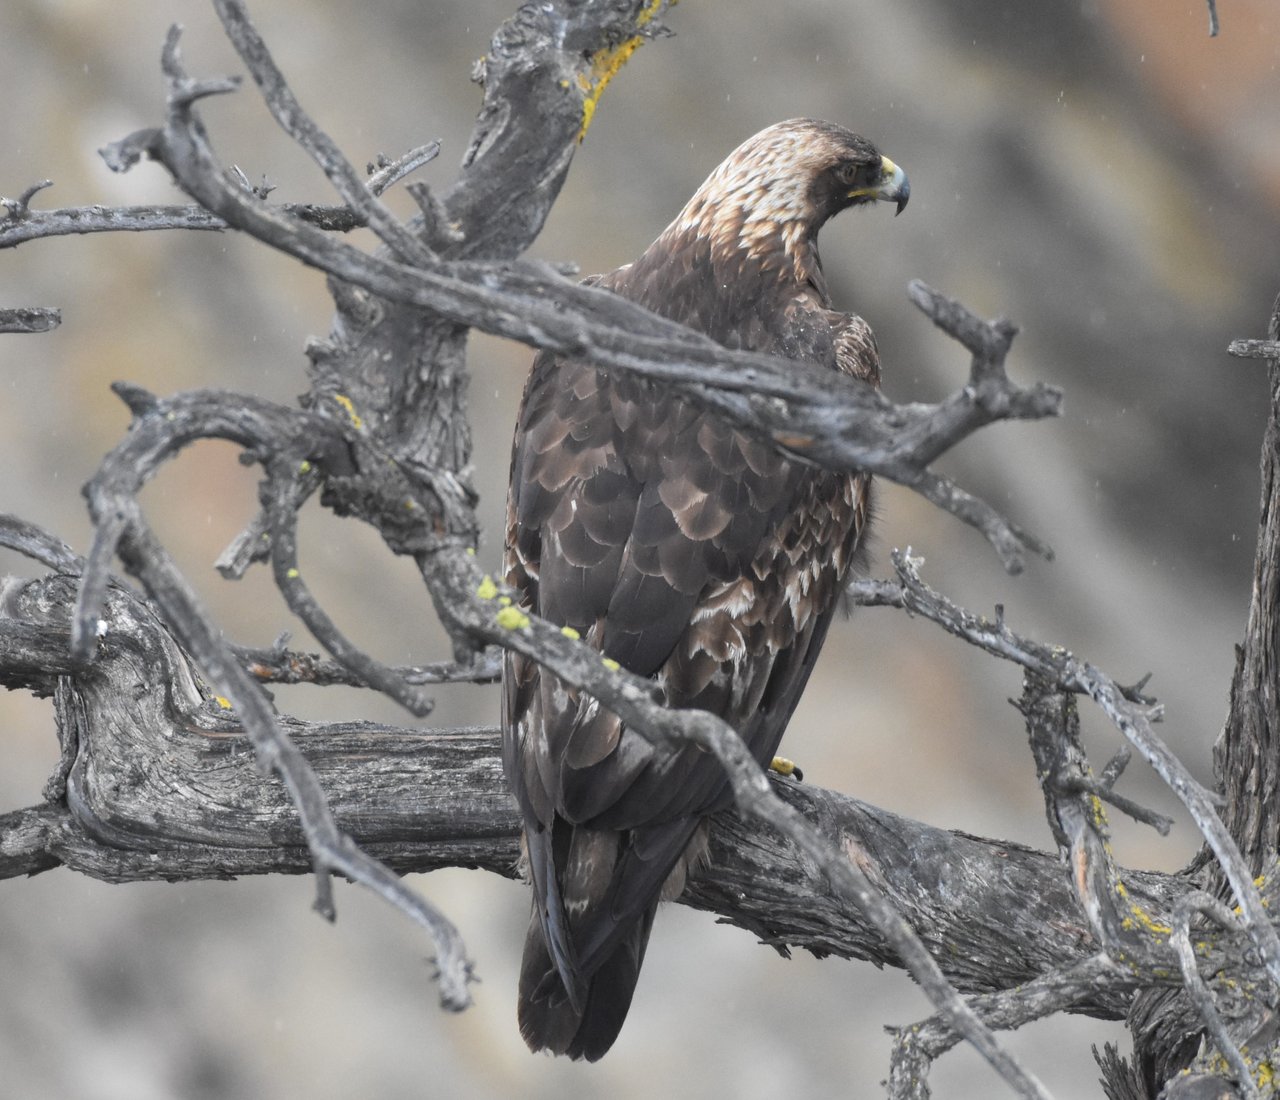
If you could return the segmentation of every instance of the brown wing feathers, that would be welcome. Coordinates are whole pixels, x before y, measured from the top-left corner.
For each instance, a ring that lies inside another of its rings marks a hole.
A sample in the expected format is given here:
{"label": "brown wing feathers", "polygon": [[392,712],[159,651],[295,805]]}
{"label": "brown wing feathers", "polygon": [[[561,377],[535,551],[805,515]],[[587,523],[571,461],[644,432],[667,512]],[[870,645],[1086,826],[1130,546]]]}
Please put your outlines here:
{"label": "brown wing feathers", "polygon": [[[533,612],[578,632],[604,656],[657,683],[672,706],[708,709],[730,721],[762,764],[771,758],[816,659],[867,521],[868,479],[812,470],[654,383],[543,354],[534,363],[517,426],[508,508],[507,579]],[[663,885],[678,891],[685,866],[700,850],[701,821],[730,800],[726,780],[714,757],[694,748],[656,749],[591,699],[512,653],[504,671],[504,765],[523,814],[534,906],[520,978],[519,1022],[530,1047],[595,1060],[610,1047],[626,1015]],[[881,197],[905,197],[905,178],[861,139],[828,124],[802,120],[766,130],[732,155],[641,259],[598,282],[732,345],[787,354],[878,381],[875,343],[865,322],[829,310],[814,241],[827,210],[822,172],[855,161],[883,185]]]}

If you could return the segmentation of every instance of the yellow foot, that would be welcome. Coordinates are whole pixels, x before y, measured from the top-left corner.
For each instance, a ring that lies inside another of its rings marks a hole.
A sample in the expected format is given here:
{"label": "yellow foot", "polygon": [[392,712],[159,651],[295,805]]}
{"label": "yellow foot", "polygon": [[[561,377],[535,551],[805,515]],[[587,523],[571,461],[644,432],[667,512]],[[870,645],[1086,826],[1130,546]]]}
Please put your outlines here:
{"label": "yellow foot", "polygon": [[803,772],[792,760],[776,755],[771,761],[769,769],[784,777],[792,777],[798,782],[803,782]]}

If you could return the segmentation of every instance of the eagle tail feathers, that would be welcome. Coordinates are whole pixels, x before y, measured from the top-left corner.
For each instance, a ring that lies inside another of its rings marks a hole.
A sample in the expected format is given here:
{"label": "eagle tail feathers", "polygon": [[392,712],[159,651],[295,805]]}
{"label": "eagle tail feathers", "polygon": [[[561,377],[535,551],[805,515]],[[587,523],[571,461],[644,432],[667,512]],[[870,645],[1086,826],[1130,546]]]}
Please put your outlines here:
{"label": "eagle tail feathers", "polygon": [[583,983],[581,1008],[574,1006],[548,946],[537,910],[531,917],[520,975],[517,1013],[521,1034],[530,1049],[595,1062],[614,1044],[624,1022],[634,993],[657,906],[657,899],[629,929]]}

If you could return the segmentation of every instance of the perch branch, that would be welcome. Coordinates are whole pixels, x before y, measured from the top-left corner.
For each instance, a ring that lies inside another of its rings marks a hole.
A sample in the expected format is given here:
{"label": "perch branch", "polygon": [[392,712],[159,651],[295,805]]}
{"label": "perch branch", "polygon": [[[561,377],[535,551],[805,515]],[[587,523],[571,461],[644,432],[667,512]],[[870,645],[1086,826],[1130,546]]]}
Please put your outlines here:
{"label": "perch branch", "polygon": [[[30,810],[0,817],[0,853],[10,854],[3,874],[29,873],[56,862],[109,881],[211,877],[309,869],[308,854],[298,815],[279,785],[259,772],[241,717],[213,702],[198,688],[188,659],[143,600],[126,588],[111,586],[103,613],[106,629],[94,664],[72,669],[58,711],[80,741],[70,800],[59,812]],[[990,841],[918,823],[808,784],[774,780],[770,787],[845,862],[862,868],[891,903],[909,917],[950,979],[965,990],[983,992],[1034,980],[1040,973],[1073,966],[1093,952],[1089,932],[1054,857],[1003,841]],[[449,865],[480,866],[512,877],[518,857],[519,816],[502,778],[498,730],[399,729],[368,723],[309,724],[280,715],[291,739],[309,759],[340,824],[356,841],[403,872]],[[710,865],[691,879],[683,901],[727,918],[767,942],[903,966],[897,947],[841,892],[832,890],[821,867],[784,834],[731,811],[715,818]],[[0,641],[16,635],[29,639],[36,660],[63,653],[64,668],[45,671],[47,687],[65,670],[76,585],[73,577],[53,576],[19,583],[0,606]],[[1134,896],[1155,910],[1169,907],[1177,879],[1134,872]],[[1084,1009],[1112,1019],[1125,1014],[1126,996],[1101,988]],[[168,691],[136,692],[139,682],[168,684]],[[0,661],[0,680],[12,684],[9,666]]]}

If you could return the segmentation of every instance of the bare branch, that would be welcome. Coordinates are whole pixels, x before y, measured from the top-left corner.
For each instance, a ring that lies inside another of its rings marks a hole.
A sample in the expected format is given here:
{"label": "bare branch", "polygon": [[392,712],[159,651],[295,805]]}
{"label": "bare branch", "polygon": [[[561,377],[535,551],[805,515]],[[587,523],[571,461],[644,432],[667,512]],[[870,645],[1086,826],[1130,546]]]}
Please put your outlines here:
{"label": "bare branch", "polygon": [[8,513],[0,513],[0,545],[23,554],[45,565],[54,571],[79,573],[82,566],[82,560],[67,543],[34,524]]}
{"label": "bare branch", "polygon": [[[945,629],[993,654],[1019,664],[1071,692],[1089,695],[1186,807],[1211,848],[1245,914],[1246,925],[1274,982],[1280,985],[1280,939],[1269,920],[1247,864],[1217,812],[1219,797],[1199,784],[1150,726],[1157,714],[1149,705],[1132,703],[1118,684],[1091,664],[1078,659],[1065,649],[1020,638],[1001,622],[993,622],[957,607],[924,584],[918,573],[919,559],[912,559],[909,552],[894,551],[892,558],[900,582],[896,592],[880,584],[867,589],[868,600],[881,604],[897,599],[901,607],[935,621]],[[855,600],[860,589],[853,587]]]}
{"label": "bare branch", "polygon": [[61,313],[59,309],[50,307],[17,307],[13,308],[0,308],[0,334],[36,334],[50,331],[59,326],[61,322]]}
{"label": "bare branch", "polygon": [[17,199],[0,198],[0,206],[5,206],[7,213],[7,218],[15,220],[23,218],[28,214],[30,202],[39,192],[52,186],[52,180],[46,179],[34,183],[21,193]]}
{"label": "bare branch", "polygon": [[[309,859],[297,813],[278,784],[257,770],[243,723],[198,687],[188,660],[143,601],[127,589],[112,587],[104,612],[105,636],[95,664],[72,677],[58,705],[79,745],[71,784],[73,816],[42,828],[43,846],[34,842],[29,810],[0,818],[0,853],[11,843],[28,854],[10,873],[25,873],[55,857],[77,870],[114,881],[307,871]],[[770,790],[822,835],[824,846],[861,868],[918,930],[950,979],[967,991],[988,991],[1031,981],[1040,973],[1073,966],[1095,949],[1054,857],[1005,841],[983,839],[914,822],[809,784],[775,780]],[[502,779],[498,730],[399,729],[367,723],[309,724],[280,715],[279,720],[310,761],[340,824],[364,847],[404,872],[448,865],[474,865],[511,876],[518,858],[519,815]],[[714,822],[711,863],[690,880],[684,902],[721,914],[768,943],[902,966],[897,949],[786,835],[732,812]],[[39,639],[35,654],[67,653],[74,588],[71,577],[52,577],[16,586],[0,617],[0,644],[15,634]],[[1134,872],[1129,880],[1136,900],[1154,911],[1168,908],[1177,880]],[[1115,1019],[1125,1013],[1125,996],[1102,989],[1088,1004],[1088,1011]],[[140,693],[127,688],[142,677],[169,684],[171,691]],[[113,781],[124,761],[145,762],[128,785]]]}
{"label": "bare branch", "polygon": [[430,713],[434,706],[433,701],[394,671],[369,657],[347,639],[311,594],[298,567],[296,540],[296,514],[309,493],[297,481],[298,460],[287,457],[275,457],[268,465],[268,477],[262,488],[264,510],[268,518],[272,565],[276,584],[289,606],[330,654],[367,685],[389,696],[416,716],[422,717]]}
{"label": "bare branch", "polygon": [[1265,340],[1257,339],[1238,339],[1232,341],[1228,347],[1228,354],[1238,358],[1261,359],[1280,359],[1280,342],[1270,339]]}
{"label": "bare branch", "polygon": [[1122,746],[1097,779],[1083,777],[1075,780],[1075,789],[1093,796],[1110,805],[1139,823],[1151,826],[1162,836],[1168,836],[1173,826],[1173,819],[1141,805],[1114,791],[1114,784],[1119,778],[1131,757],[1127,746]]}
{"label": "bare branch", "polygon": [[[860,469],[903,483],[983,532],[1011,572],[1021,568],[1023,552],[1049,553],[1046,547],[927,467],[936,454],[995,420],[1057,415],[1061,394],[1045,386],[1022,391],[1005,378],[1002,361],[1013,332],[1008,323],[995,323],[972,383],[938,406],[894,406],[868,386],[817,367],[731,350],[604,291],[570,283],[545,265],[524,262],[482,263],[416,258],[414,268],[364,253],[266,205],[232,184],[218,165],[193,114],[193,87],[203,94],[225,90],[225,81],[198,85],[182,71],[173,40],[164,63],[172,84],[169,122],[163,130],[142,131],[103,151],[110,166],[123,171],[145,153],[162,162],[189,195],[239,229],[382,299],[427,309],[452,322],[670,383],[744,427],[764,435],[789,452],[834,470]],[[961,308],[920,285],[914,292],[927,309],[957,311]]]}
{"label": "bare branch", "polygon": [[419,168],[432,161],[440,154],[441,143],[437,138],[413,149],[393,161],[380,154],[375,163],[367,166],[369,175],[366,185],[372,194],[379,196],[395,184]]}
{"label": "bare branch", "polygon": [[1124,962],[1131,971],[1141,968],[1153,973],[1173,967],[1168,945],[1170,926],[1164,914],[1151,912],[1135,904],[1112,858],[1108,824],[1100,799],[1089,789],[1091,773],[1081,740],[1075,696],[1061,691],[1059,685],[1028,670],[1024,677],[1024,689],[1017,706],[1025,721],[1037,775],[1043,791],[1049,824],[1078,900],[1091,925],[1095,940],[1111,958]]}
{"label": "bare branch", "polygon": [[30,240],[65,235],[104,232],[137,232],[174,229],[193,230],[220,230],[226,228],[225,222],[197,205],[104,207],[96,205],[35,212],[25,211],[20,215],[0,220],[0,248],[14,247]]}
{"label": "bare branch", "polygon": [[468,984],[471,966],[456,928],[378,862],[365,854],[336,826],[315,775],[281,728],[260,686],[241,666],[202,605],[147,526],[136,501],[136,493],[164,460],[196,438],[224,437],[262,454],[277,446],[285,454],[318,456],[326,446],[341,445],[328,421],[240,395],[190,394],[164,403],[135,388],[117,387],[136,415],[132,432],[106,459],[85,491],[98,529],[81,584],[73,630],[74,649],[86,657],[99,632],[111,560],[117,551],[128,570],[139,578],[172,629],[245,726],[262,766],[279,774],[300,814],[316,869],[317,907],[325,916],[333,916],[329,873],[340,872],[389,900],[427,930],[437,944],[442,1004],[456,1010],[469,1004]]}
{"label": "bare branch", "polygon": [[[233,651],[249,673],[263,683],[329,685],[338,684],[355,687],[372,687],[369,683],[344,664],[315,654],[288,650],[280,645],[270,649],[233,646]],[[395,667],[389,670],[406,683],[416,685],[454,683],[494,683],[501,676],[501,651],[491,648],[478,655],[476,662],[463,665],[456,662],[442,662],[413,666]]]}
{"label": "bare branch", "polygon": [[[1102,989],[1116,991],[1133,987],[1138,979],[1104,953],[1098,953],[1069,967],[1047,973],[1014,988],[971,998],[969,1004],[987,1025],[998,1030],[1012,1030],[1093,999]],[[927,1079],[932,1062],[959,1043],[962,1037],[937,1014],[921,1023],[901,1028],[888,1028],[895,1038],[887,1093],[894,1100],[926,1100],[930,1095]]]}
{"label": "bare branch", "polygon": [[[212,0],[228,37],[248,68],[274,118],[286,132],[306,151],[325,173],[346,205],[358,214],[389,248],[404,261],[414,263],[429,259],[430,251],[401,224],[391,211],[382,204],[328,135],[311,120],[285,81],[263,39],[250,21],[244,4],[239,0]],[[179,73],[176,36],[171,33],[170,64]]]}

